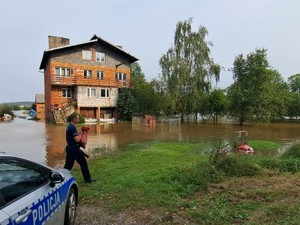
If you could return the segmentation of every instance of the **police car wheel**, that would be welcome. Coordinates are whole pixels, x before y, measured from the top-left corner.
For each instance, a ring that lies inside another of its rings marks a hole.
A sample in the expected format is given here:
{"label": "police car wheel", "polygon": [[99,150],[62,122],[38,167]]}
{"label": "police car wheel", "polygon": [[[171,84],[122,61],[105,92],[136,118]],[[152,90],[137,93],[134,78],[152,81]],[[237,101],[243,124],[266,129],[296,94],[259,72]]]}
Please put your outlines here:
{"label": "police car wheel", "polygon": [[65,215],[65,221],[64,225],[73,225],[75,224],[76,208],[77,204],[77,200],[75,192],[73,188],[71,188],[71,189],[68,196],[67,201]]}

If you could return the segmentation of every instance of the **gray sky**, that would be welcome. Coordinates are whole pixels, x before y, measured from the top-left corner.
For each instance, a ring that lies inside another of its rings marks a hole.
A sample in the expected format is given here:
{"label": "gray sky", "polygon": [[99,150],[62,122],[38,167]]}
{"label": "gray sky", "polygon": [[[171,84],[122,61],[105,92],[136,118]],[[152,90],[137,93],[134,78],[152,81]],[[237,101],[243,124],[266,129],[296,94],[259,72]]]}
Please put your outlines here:
{"label": "gray sky", "polygon": [[246,55],[258,48],[268,48],[267,54],[270,65],[281,73],[285,80],[290,76],[300,72],[300,31],[299,27],[300,19],[300,0],[181,0],[111,0],[107,1],[95,0],[10,0],[1,2],[0,13],[0,42],[1,56],[0,65],[1,69],[0,78],[0,103],[18,101],[34,101],[35,94],[44,92],[43,74],[39,72],[39,67],[44,50],[48,48],[48,35],[70,38],[71,44],[86,42],[95,34],[115,45],[122,45],[123,49],[139,59],[139,63],[147,79],[158,78],[160,73],[159,60],[173,44],[174,33],[178,22],[193,18],[192,28],[195,32],[200,25],[205,26],[209,32],[207,40],[212,41],[214,45],[211,49],[211,57],[226,69],[221,72],[221,80],[216,86],[224,88],[232,84],[232,73],[226,70],[232,68],[235,57],[241,53]]}

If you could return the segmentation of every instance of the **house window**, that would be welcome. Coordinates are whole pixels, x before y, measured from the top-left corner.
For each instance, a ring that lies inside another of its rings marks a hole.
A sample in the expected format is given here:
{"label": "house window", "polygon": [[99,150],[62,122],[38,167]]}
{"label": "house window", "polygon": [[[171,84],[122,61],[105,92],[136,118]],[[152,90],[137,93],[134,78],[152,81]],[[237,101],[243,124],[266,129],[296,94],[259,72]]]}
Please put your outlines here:
{"label": "house window", "polygon": [[55,75],[58,76],[69,76],[67,77],[71,76],[71,69],[69,68],[65,68],[55,67]]}
{"label": "house window", "polygon": [[84,78],[92,78],[92,70],[84,70]]}
{"label": "house window", "polygon": [[96,61],[99,62],[105,62],[105,53],[101,52],[96,52]]}
{"label": "house window", "polygon": [[127,74],[125,73],[115,73],[115,79],[122,80],[126,80],[127,78]]}
{"label": "house window", "polygon": [[96,88],[87,88],[87,96],[90,97],[96,97]]}
{"label": "house window", "polygon": [[87,50],[83,50],[82,53],[82,58],[85,60],[92,60],[92,51]]}
{"label": "house window", "polygon": [[97,79],[99,79],[103,80],[104,78],[104,71],[97,71]]}
{"label": "house window", "polygon": [[109,96],[109,89],[100,89],[101,96],[100,94],[101,98],[108,98]]}
{"label": "house window", "polygon": [[72,96],[71,88],[62,88],[62,97],[65,98],[71,98]]}

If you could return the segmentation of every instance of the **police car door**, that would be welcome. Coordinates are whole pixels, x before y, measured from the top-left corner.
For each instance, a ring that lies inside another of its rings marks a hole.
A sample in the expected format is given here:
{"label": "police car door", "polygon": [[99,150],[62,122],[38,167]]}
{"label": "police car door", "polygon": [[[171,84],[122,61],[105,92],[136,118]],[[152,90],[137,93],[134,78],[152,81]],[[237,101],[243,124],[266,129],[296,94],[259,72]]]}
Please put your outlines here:
{"label": "police car door", "polygon": [[0,224],[3,225],[11,225],[12,223],[10,220],[9,216],[7,214],[0,210]]}
{"label": "police car door", "polygon": [[2,210],[10,216],[12,224],[29,225],[33,225],[62,224],[63,219],[60,212],[58,209],[61,205],[60,192],[57,187],[53,188],[49,186],[49,176],[50,170],[37,164],[24,160],[13,158],[7,158],[6,160],[0,159],[0,180],[2,187],[0,190],[6,202]]}

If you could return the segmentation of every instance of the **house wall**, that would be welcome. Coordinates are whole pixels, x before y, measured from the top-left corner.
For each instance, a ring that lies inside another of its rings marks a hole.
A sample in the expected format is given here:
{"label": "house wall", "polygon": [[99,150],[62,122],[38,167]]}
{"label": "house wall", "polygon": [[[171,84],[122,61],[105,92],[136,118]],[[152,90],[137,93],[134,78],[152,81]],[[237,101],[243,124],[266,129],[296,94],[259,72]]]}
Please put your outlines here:
{"label": "house wall", "polygon": [[44,70],[44,87],[45,105],[45,114],[46,120],[50,121],[53,120],[51,109],[51,89],[50,72],[50,66],[47,65],[45,69]]}
{"label": "house wall", "polygon": [[[51,89],[51,107],[58,108],[62,108],[66,107],[66,106],[71,104],[76,98],[76,91],[74,87],[68,86],[52,86]],[[62,96],[62,90],[63,88],[67,88],[71,89],[72,95],[71,93],[71,98],[67,98]]]}
{"label": "house wall", "polygon": [[[122,72],[127,74],[127,80],[130,80],[130,64],[129,60],[124,57],[122,57],[115,51],[110,50],[108,47],[102,46],[98,46],[96,43],[92,46],[83,47],[79,47],[72,49],[66,49],[62,52],[58,52],[52,55],[50,63],[51,67],[51,74],[54,75],[54,71],[55,67],[67,67],[73,69],[73,75],[79,78],[83,78],[84,74],[84,70],[92,70],[95,77],[96,77],[96,71],[101,70],[105,72],[105,77],[108,78],[115,79],[115,72]],[[96,52],[104,52],[106,56],[105,62],[96,62],[95,59]],[[92,60],[86,60],[82,59],[82,50],[88,50],[92,51]],[[125,63],[117,67],[115,66],[121,63]]]}
{"label": "house wall", "polygon": [[[71,48],[69,49],[64,49],[63,51],[52,53],[51,62],[60,62],[70,64],[76,64],[88,66],[102,66],[106,67],[115,68],[116,64],[123,63],[119,68],[125,68],[129,69],[130,62],[127,58],[120,56],[120,54],[116,51],[110,50],[112,49],[106,46],[101,46],[97,43],[93,43],[95,44],[89,45]],[[95,58],[96,52],[103,52],[106,54],[106,58],[105,62],[96,62]],[[89,50],[93,52],[92,56],[92,60],[86,60],[82,59],[82,50]]]}
{"label": "house wall", "polygon": [[118,90],[117,88],[109,88],[109,97],[107,98],[102,98],[100,97],[100,93],[101,87],[95,87],[97,95],[97,97],[88,97],[87,91],[88,87],[89,86],[80,86],[79,88],[78,86],[77,97],[77,103],[79,107],[115,107],[117,106]]}
{"label": "house wall", "polygon": [[37,111],[36,117],[37,119],[44,120],[45,118],[45,104],[43,103],[36,103],[36,113]]}
{"label": "house wall", "polygon": [[[130,67],[123,66],[125,67],[116,69],[115,68],[105,67],[104,65],[96,66],[76,64],[72,63],[68,63],[58,62],[52,61],[50,64],[51,70],[50,77],[51,75],[50,79],[57,79],[57,77],[55,73],[55,67],[65,68],[69,68],[73,70],[72,71],[71,77],[62,77],[60,81],[59,82],[64,81],[62,82],[68,85],[88,85],[101,86],[114,87],[118,86],[118,80],[115,79],[115,74],[116,72],[125,73],[127,74],[127,81],[130,82]],[[92,78],[84,78],[84,70],[91,70],[92,72]],[[103,71],[104,73],[104,80],[97,79],[97,71]]]}

